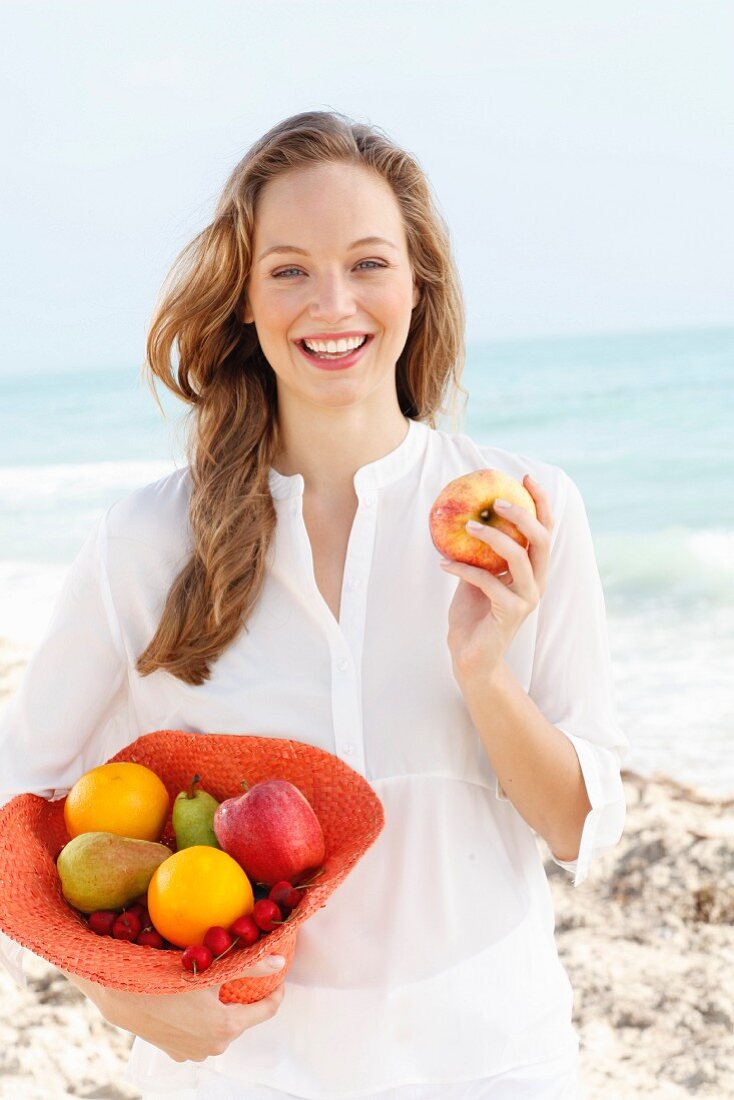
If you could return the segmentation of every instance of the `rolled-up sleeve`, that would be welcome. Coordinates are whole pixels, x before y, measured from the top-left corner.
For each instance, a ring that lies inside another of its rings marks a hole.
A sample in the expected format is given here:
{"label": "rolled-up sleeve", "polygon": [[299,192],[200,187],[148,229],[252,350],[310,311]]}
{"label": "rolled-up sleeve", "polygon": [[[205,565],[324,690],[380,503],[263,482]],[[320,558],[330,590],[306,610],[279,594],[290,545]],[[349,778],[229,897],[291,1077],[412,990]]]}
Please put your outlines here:
{"label": "rolled-up sleeve", "polygon": [[577,753],[591,808],[584,823],[578,856],[575,861],[562,861],[550,853],[555,863],[573,873],[575,886],[586,880],[593,855],[618,843],[623,831],[626,808],[620,767],[629,749],[629,741],[617,722],[604,596],[586,510],[579,488],[563,470],[559,498],[554,512],[554,527],[546,589],[538,607],[537,635],[529,694],[547,719],[565,734]]}
{"label": "rolled-up sleeve", "polygon": [[[100,733],[113,716],[126,706],[127,663],[114,612],[104,561],[105,521],[103,517],[84,543],[69,570],[45,632],[26,669],[17,690],[0,719],[0,807],[18,794],[28,792],[50,799],[63,797],[81,774],[108,758]],[[19,985],[26,985],[22,968],[23,948],[0,932],[0,961]]]}

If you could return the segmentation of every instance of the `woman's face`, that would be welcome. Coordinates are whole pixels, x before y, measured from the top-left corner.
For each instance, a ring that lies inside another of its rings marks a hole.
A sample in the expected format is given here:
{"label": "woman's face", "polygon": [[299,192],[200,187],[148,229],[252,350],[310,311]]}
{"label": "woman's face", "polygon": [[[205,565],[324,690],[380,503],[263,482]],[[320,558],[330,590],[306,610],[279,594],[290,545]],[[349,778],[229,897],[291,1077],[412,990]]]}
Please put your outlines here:
{"label": "woman's face", "polygon": [[[264,186],[256,208],[252,266],[246,289],[245,322],[254,322],[262,350],[277,376],[279,401],[291,395],[321,405],[340,407],[363,399],[380,386],[395,399],[395,365],[406,343],[412,310],[419,300],[408,255],[406,237],[398,204],[388,184],[366,169],[343,164],[332,163],[293,171]],[[366,335],[368,339],[362,350],[344,359],[319,357],[302,346],[303,338],[326,340],[348,336],[351,343]],[[369,236],[383,239],[358,243]]]}

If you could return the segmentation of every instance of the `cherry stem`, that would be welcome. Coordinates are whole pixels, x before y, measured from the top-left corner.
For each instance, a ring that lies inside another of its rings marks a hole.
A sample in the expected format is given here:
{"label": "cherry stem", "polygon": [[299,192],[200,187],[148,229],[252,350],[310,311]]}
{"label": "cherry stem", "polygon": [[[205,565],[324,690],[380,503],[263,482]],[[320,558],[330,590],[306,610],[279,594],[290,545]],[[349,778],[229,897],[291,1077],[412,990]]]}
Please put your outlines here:
{"label": "cherry stem", "polygon": [[[309,888],[313,883],[316,878],[325,873],[325,868],[322,867],[321,869],[314,873],[314,875],[304,883],[294,885],[290,884],[292,889],[299,889],[304,890]],[[268,882],[256,881],[256,886],[272,888]]]}
{"label": "cherry stem", "polygon": [[243,779],[243,780],[240,781],[240,785],[246,793],[249,789],[249,785],[247,781]]}
{"label": "cherry stem", "polygon": [[298,885],[293,888],[297,889],[306,889],[313,885],[314,880],[325,872],[325,868],[322,868],[314,874],[311,879],[304,883]]}
{"label": "cherry stem", "polygon": [[239,941],[241,937],[238,936],[234,938],[230,946],[218,955],[214,957],[213,961],[217,961],[234,948]]}
{"label": "cherry stem", "polygon": [[194,788],[196,784],[201,782],[201,777],[197,773],[193,778],[189,786],[187,793],[187,798],[191,801],[194,797]]}

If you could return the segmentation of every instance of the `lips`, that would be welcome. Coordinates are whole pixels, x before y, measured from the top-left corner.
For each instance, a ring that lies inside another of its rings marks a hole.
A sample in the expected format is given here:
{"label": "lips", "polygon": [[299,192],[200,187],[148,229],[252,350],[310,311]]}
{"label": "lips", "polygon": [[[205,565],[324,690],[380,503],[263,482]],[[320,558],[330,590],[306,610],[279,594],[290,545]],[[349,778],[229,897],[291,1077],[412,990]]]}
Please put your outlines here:
{"label": "lips", "polygon": [[[358,350],[364,345],[368,338],[368,333],[359,337],[360,343],[353,348],[347,351],[337,352],[326,352],[314,349],[311,345],[315,342],[317,338],[310,339],[305,338],[300,342],[304,345],[304,350],[318,358],[323,359],[335,359],[344,357],[352,351]],[[332,342],[339,342],[335,338]],[[323,340],[318,341],[322,343],[327,342]]]}
{"label": "lips", "polygon": [[302,341],[295,341],[296,345],[307,360],[320,369],[327,370],[340,370],[351,366],[359,360],[374,338],[374,334],[366,334],[366,338],[362,345],[338,358],[321,358],[315,353],[309,352]]}

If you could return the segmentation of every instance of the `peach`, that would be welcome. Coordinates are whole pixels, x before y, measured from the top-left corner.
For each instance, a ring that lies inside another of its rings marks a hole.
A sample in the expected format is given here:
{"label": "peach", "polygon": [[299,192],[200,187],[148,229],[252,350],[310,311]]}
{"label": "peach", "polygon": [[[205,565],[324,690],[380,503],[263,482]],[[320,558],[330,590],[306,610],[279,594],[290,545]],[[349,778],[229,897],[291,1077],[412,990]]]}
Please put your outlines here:
{"label": "peach", "polygon": [[505,499],[525,509],[533,516],[537,516],[534,500],[522,484],[509,475],[495,469],[487,468],[473,471],[451,481],[441,490],[430,511],[429,527],[432,540],[437,550],[446,558],[483,568],[497,576],[508,571],[507,561],[486,543],[466,530],[466,524],[470,519],[495,528],[505,533],[526,549],[530,542],[510,520],[501,515],[493,506],[496,499]]}

